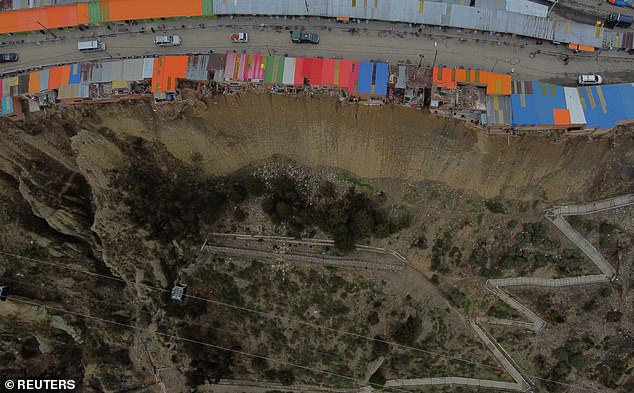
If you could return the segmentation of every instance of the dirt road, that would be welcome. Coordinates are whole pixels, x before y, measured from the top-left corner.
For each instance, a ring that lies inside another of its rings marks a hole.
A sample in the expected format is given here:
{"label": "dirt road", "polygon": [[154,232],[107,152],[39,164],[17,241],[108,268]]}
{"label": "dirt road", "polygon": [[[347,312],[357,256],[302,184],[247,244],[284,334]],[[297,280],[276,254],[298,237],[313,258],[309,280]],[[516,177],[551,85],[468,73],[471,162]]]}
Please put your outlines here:
{"label": "dirt road", "polygon": [[[543,80],[556,78],[564,82],[575,83],[575,76],[580,73],[603,73],[607,82],[619,82],[632,77],[630,70],[632,57],[622,52],[603,52],[595,54],[573,54],[562,45],[537,45],[534,39],[495,35],[489,33],[450,29],[429,26],[421,29],[403,24],[390,24],[382,22],[354,25],[339,25],[330,20],[312,18],[304,21],[250,17],[232,19],[222,18],[215,20],[192,19],[168,22],[164,25],[127,26],[121,32],[104,28],[92,28],[88,31],[53,32],[59,38],[54,38],[49,34],[32,33],[18,37],[2,37],[0,41],[6,44],[4,50],[18,52],[21,60],[17,63],[0,65],[0,73],[63,63],[134,56],[195,53],[224,52],[229,50],[246,51],[252,53],[297,56],[318,56],[411,63],[425,66],[440,65],[478,69],[513,74],[515,78]],[[321,37],[320,45],[291,44],[287,27],[292,28],[298,26],[320,33]],[[107,52],[79,53],[76,46],[78,40],[100,37],[107,43]],[[180,47],[158,48],[153,45],[153,36],[165,33],[181,35],[183,43]],[[245,44],[231,44],[229,34],[239,30],[250,33],[250,42]],[[563,59],[567,54],[570,58],[569,64],[564,66]],[[348,32],[351,26],[360,30],[355,33]]]}

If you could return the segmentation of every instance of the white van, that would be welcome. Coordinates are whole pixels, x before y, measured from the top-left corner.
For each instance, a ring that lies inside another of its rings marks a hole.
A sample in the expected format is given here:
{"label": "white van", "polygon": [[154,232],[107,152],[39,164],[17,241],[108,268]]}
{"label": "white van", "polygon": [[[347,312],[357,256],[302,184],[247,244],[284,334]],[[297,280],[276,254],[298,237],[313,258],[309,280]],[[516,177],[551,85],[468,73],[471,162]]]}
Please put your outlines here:
{"label": "white van", "polygon": [[156,36],[154,40],[154,44],[158,46],[176,46],[180,45],[182,41],[180,37],[175,35],[172,35],[168,36]]}
{"label": "white van", "polygon": [[106,47],[106,46],[105,42],[97,40],[93,40],[91,41],[86,41],[78,42],[78,50],[82,52],[101,51],[105,51]]}

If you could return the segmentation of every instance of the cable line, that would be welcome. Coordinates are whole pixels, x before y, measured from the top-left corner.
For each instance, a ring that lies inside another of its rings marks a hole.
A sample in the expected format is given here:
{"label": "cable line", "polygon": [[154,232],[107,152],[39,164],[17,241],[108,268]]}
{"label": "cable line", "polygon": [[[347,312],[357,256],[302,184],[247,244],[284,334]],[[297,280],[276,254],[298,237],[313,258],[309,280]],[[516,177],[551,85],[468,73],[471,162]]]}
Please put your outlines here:
{"label": "cable line", "polygon": [[265,360],[291,367],[302,369],[345,379],[351,381],[359,383],[363,385],[372,385],[383,389],[387,389],[398,392],[411,393],[411,391],[392,387],[387,387],[369,382],[367,383],[363,380],[345,375],[336,373],[329,371],[273,358],[266,356],[229,348],[173,334],[158,331],[153,331],[149,329],[136,326],[77,312],[42,304],[14,298],[10,298],[11,301],[27,304],[73,315],[102,322],[129,328],[140,331],[144,331],[174,339],[184,341],[209,347],[250,357],[265,359]]}

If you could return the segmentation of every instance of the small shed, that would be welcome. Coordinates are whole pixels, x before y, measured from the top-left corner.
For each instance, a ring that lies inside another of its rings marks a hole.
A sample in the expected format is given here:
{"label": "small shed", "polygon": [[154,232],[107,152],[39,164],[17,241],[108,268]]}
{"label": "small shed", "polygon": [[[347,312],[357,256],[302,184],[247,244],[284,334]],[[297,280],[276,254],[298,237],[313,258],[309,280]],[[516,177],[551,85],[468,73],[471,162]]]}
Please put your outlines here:
{"label": "small shed", "polygon": [[171,299],[177,301],[183,301],[183,299],[186,295],[187,289],[187,285],[181,284],[177,284],[172,288],[171,293]]}

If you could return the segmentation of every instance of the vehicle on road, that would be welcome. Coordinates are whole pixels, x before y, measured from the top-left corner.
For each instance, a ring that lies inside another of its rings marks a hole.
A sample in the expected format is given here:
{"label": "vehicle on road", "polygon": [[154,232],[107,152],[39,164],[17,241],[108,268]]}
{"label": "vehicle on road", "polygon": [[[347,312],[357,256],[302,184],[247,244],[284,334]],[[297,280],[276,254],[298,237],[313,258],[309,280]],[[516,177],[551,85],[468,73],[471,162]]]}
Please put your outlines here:
{"label": "vehicle on road", "polygon": [[182,41],[180,37],[181,36],[173,35],[167,35],[165,36],[156,36],[154,40],[154,44],[158,46],[177,46],[181,45]]}
{"label": "vehicle on road", "polygon": [[19,58],[18,54],[14,53],[4,53],[0,54],[0,63],[15,62],[17,62]]}
{"label": "vehicle on road", "polygon": [[249,42],[248,41],[248,34],[245,32],[240,32],[236,33],[231,34],[231,38],[232,42],[245,43]]}
{"label": "vehicle on road", "polygon": [[89,41],[82,41],[78,42],[78,50],[82,52],[104,51],[106,50],[106,46],[105,42],[98,40],[93,40]]}
{"label": "vehicle on road", "polygon": [[579,75],[578,80],[579,85],[599,85],[603,83],[602,78],[600,75],[592,74],[585,74],[583,75]]}
{"label": "vehicle on road", "polygon": [[320,42],[320,38],[318,34],[309,32],[303,32],[295,30],[297,31],[291,31],[291,39],[293,43],[306,43],[317,44]]}
{"label": "vehicle on road", "polygon": [[611,13],[606,19],[605,26],[609,28],[619,27],[628,28],[633,24],[634,18],[631,16],[618,13]]}

